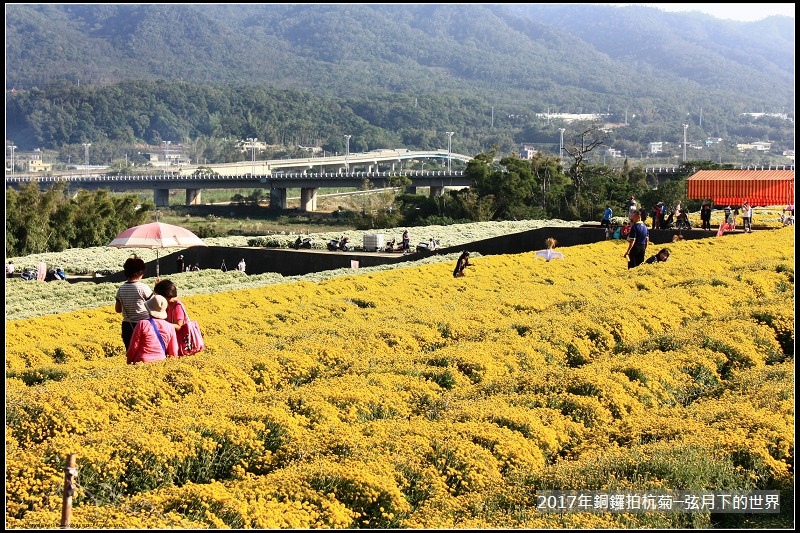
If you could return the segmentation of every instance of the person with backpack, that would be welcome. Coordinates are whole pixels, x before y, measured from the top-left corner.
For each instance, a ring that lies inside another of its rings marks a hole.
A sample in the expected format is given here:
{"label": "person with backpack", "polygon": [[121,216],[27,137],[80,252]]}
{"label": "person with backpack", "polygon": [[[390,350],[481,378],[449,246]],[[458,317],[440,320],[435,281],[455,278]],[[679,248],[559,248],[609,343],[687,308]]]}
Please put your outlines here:
{"label": "person with backpack", "polygon": [[632,220],[633,224],[628,234],[627,240],[628,242],[628,247],[623,257],[628,257],[628,268],[631,269],[643,263],[645,259],[646,250],[649,240],[649,234],[647,226],[642,222],[640,210],[635,210],[632,215]]}

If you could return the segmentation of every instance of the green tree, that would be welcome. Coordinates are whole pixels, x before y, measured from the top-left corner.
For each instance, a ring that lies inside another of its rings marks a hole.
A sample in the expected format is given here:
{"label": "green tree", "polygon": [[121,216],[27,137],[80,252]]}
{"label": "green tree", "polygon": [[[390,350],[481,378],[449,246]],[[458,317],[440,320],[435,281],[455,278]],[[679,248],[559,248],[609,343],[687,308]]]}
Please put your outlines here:
{"label": "green tree", "polygon": [[50,250],[48,244],[53,229],[50,225],[50,218],[57,210],[59,202],[62,201],[66,183],[59,181],[46,191],[41,191],[37,182],[22,183],[17,191],[8,188],[6,195],[6,245],[8,252],[17,255],[27,255],[59,250]]}

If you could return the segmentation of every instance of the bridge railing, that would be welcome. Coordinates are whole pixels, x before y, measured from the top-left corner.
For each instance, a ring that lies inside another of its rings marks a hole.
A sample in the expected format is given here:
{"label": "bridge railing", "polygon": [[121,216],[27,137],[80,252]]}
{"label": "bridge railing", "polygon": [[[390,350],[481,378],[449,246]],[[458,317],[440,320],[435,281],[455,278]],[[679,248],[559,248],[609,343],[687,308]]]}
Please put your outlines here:
{"label": "bridge railing", "polygon": [[347,179],[360,178],[367,179],[401,177],[446,177],[458,178],[466,176],[464,171],[449,171],[439,170],[433,171],[413,170],[411,171],[396,171],[372,172],[362,171],[346,173],[326,172],[322,173],[302,172],[276,172],[268,174],[223,175],[219,174],[197,174],[188,176],[170,175],[135,175],[45,176],[22,176],[6,177],[6,183],[49,182],[101,183],[106,182],[174,182],[189,183],[197,181],[249,181],[266,179],[271,181],[312,179]]}

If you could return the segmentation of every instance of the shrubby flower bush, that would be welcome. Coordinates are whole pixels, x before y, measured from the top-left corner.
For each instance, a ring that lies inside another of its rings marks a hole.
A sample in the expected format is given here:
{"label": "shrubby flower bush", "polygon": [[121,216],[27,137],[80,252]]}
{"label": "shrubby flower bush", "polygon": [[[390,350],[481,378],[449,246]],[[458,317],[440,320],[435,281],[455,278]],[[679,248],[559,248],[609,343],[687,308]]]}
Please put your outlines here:
{"label": "shrubby flower bush", "polygon": [[[32,286],[56,289],[57,284],[8,283],[6,334],[6,527],[13,529],[54,528],[60,520],[65,455],[76,453],[79,475],[72,515],[74,528],[529,528],[534,529],[709,528],[720,515],[667,513],[545,514],[536,510],[538,490],[779,490],[783,515],[726,515],[728,527],[784,527],[793,525],[794,377],[794,267],[794,227],[673,243],[669,262],[626,269],[623,242],[613,240],[569,248],[565,261],[537,262],[532,253],[476,257],[465,278],[452,278],[453,257],[432,258],[387,269],[342,270],[303,278],[238,277],[216,271],[174,275],[191,316],[201,323],[208,349],[192,357],[126,366],[113,299],[114,286],[59,293],[59,299],[85,301],[85,307],[66,310]],[[25,301],[39,312],[23,317]]]}

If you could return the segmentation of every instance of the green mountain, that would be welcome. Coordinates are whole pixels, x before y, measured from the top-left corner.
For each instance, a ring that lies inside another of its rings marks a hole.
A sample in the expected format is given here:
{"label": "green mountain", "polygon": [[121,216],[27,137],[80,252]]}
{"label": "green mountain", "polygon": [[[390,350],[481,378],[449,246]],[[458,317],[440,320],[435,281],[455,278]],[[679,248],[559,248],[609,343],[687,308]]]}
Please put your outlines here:
{"label": "green mountain", "polygon": [[480,94],[499,103],[523,100],[537,113],[556,108],[563,112],[619,110],[651,101],[662,107],[684,106],[694,108],[722,103],[742,111],[768,110],[794,112],[794,20],[780,16],[753,23],[725,21],[695,13],[667,13],[641,6],[618,7],[586,4],[434,4],[412,5],[354,4],[272,4],[250,5],[214,4],[108,4],[104,5],[12,4],[6,6],[6,88],[44,87],[58,80],[84,84],[106,84],[135,79],[183,80],[188,82],[249,84],[282,89],[300,89],[327,96],[350,97],[384,93],[423,94],[453,92]]}
{"label": "green mountain", "polygon": [[[536,113],[605,113],[604,122],[628,124],[611,132],[606,145],[626,154],[647,154],[648,143],[662,141],[673,146],[659,157],[673,162],[688,123],[688,144],[703,147],[709,138],[726,140],[707,150],[695,149],[697,158],[764,164],[752,154],[737,156],[736,142],[771,141],[775,158],[794,147],[794,19],[776,16],[754,23],[728,22],[697,13],[667,13],[648,7],[581,4],[363,4],[103,4],[10,4],[6,6],[6,137],[22,149],[57,149],[62,162],[84,158],[82,143],[93,142],[91,157],[101,162],[124,157],[141,144],[192,143],[191,159],[223,162],[243,157],[232,140],[256,137],[276,146],[317,145],[330,152],[344,150],[343,134],[352,134],[350,149],[360,151],[386,147],[443,148],[447,131],[456,131],[454,150],[473,154],[497,146],[504,154],[518,149],[520,143],[532,143],[557,152],[561,122],[541,119]],[[746,117],[747,112],[783,113],[788,117]]]}

